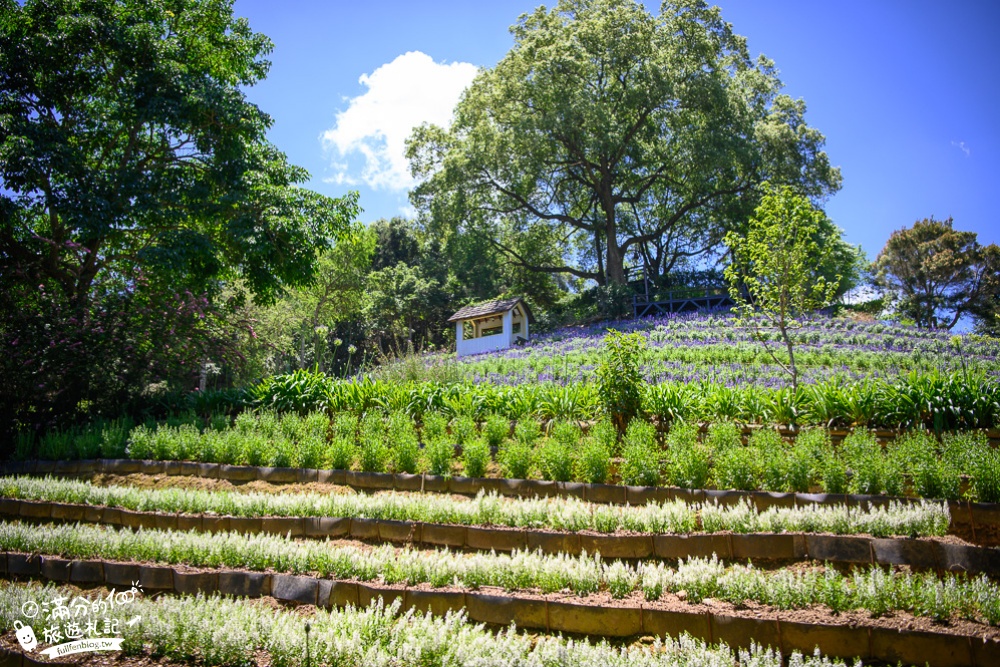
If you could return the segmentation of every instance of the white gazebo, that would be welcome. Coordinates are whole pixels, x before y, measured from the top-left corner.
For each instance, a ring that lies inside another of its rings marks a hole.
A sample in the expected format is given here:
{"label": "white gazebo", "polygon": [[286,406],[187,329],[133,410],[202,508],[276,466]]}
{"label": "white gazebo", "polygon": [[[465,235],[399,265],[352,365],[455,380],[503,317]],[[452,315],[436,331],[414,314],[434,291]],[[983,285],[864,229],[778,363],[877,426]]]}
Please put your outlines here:
{"label": "white gazebo", "polygon": [[519,338],[527,341],[529,333],[529,322],[533,320],[530,310],[520,297],[503,300],[494,300],[475,305],[463,307],[447,320],[456,324],[456,339],[457,357],[509,348]]}

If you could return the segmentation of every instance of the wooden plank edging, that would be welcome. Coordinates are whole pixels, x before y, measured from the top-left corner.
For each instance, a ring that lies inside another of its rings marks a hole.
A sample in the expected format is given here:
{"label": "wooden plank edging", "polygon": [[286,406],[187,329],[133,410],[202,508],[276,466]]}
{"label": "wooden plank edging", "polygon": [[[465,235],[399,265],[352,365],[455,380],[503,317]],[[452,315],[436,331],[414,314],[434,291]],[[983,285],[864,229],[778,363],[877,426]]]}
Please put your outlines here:
{"label": "wooden plank edging", "polygon": [[[49,578],[45,572],[68,568],[72,573],[79,562],[105,574],[105,585],[121,585],[121,569],[136,571],[143,589],[190,594],[197,592],[254,597],[270,595],[282,601],[331,608],[349,605],[364,606],[380,596],[387,604],[399,597],[403,611],[413,608],[438,615],[465,607],[470,621],[506,625],[515,622],[520,628],[608,637],[625,637],[649,634],[675,637],[684,632],[710,643],[724,642],[732,648],[748,648],[751,641],[774,647],[787,656],[796,650],[809,655],[818,646],[825,655],[847,659],[855,658],[946,667],[1000,664],[1000,642],[969,635],[958,635],[921,631],[900,631],[872,626],[792,623],[719,613],[671,610],[626,604],[609,607],[579,603],[569,599],[531,598],[483,592],[416,589],[374,583],[323,579],[309,576],[218,570],[194,573],[171,567],[107,561],[74,561],[42,555],[31,558],[38,565],[34,573],[25,575]],[[9,572],[12,561],[30,559],[23,554],[0,551],[0,558]],[[54,567],[45,566],[47,560],[53,561]]]}
{"label": "wooden plank edging", "polygon": [[80,522],[136,528],[222,532],[228,531],[321,538],[347,538],[465,549],[507,551],[527,548],[549,554],[601,553],[603,558],[641,559],[651,557],[670,560],[694,556],[742,560],[817,560],[836,563],[906,565],[919,569],[1000,576],[1000,548],[955,544],[928,539],[894,538],[806,533],[693,533],[684,535],[660,534],[586,534],[524,528],[508,528],[345,517],[248,517],[172,514],[44,501],[1,499],[0,515],[46,520]]}

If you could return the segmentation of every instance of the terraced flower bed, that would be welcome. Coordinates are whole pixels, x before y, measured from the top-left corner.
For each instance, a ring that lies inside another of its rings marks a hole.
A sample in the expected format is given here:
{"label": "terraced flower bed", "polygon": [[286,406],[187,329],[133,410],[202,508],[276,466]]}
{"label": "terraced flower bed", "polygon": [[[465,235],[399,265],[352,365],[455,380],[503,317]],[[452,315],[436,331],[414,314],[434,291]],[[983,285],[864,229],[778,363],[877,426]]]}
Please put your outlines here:
{"label": "terraced flower bed", "polygon": [[694,532],[796,532],[920,536],[945,536],[950,520],[947,504],[893,502],[883,507],[852,508],[846,505],[807,504],[801,507],[772,507],[761,512],[745,501],[727,507],[718,503],[652,502],[640,506],[595,504],[572,498],[505,499],[493,494],[480,494],[473,500],[433,494],[387,493],[375,495],[323,495],[312,493],[279,495],[171,489],[158,490],[123,487],[100,487],[75,480],[21,478],[0,478],[0,498],[51,501],[84,505],[98,505],[174,513],[208,513],[247,517],[338,517],[460,525],[542,528],[572,532],[589,531],[602,533],[631,532],[653,534],[686,534]]}
{"label": "terraced flower bed", "polygon": [[858,568],[846,576],[830,568],[766,571],[747,565],[726,566],[715,557],[682,559],[674,566],[659,561],[633,564],[584,554],[576,557],[522,550],[507,554],[415,550],[293,540],[288,537],[227,532],[208,535],[187,531],[144,530],[139,532],[109,530],[101,527],[60,525],[48,526],[0,522],[0,542],[8,552],[45,554],[82,560],[137,561],[199,567],[224,567],[298,574],[308,573],[340,580],[377,581],[386,584],[453,586],[471,590],[494,586],[509,591],[555,593],[563,590],[582,596],[603,592],[615,599],[641,595],[646,601],[657,601],[665,594],[682,592],[694,603],[713,597],[739,605],[750,601],[787,610],[821,603],[834,612],[866,608],[876,616],[898,609],[944,621],[954,616],[996,625],[1000,622],[1000,590],[985,577],[899,573],[878,567]]}
{"label": "terraced flower bed", "polygon": [[[949,331],[933,332],[886,322],[866,322],[843,318],[814,317],[795,333],[806,382],[837,376],[848,378],[890,377],[911,371],[961,370],[964,356],[966,367],[996,373],[999,350],[995,339],[966,337],[957,348]],[[746,384],[783,386],[784,375],[746,330],[734,324],[731,316],[723,313],[672,315],[615,323],[617,330],[641,332],[652,351],[644,371],[647,378],[655,382],[672,381],[690,384],[708,380],[721,384],[737,385]],[[537,337],[522,347],[463,358],[457,362],[459,369],[472,381],[513,384],[553,381],[568,383],[584,381],[592,377],[607,325],[570,327]],[[424,362],[429,368],[446,363],[445,355],[426,355]]]}
{"label": "terraced flower bed", "polygon": [[[373,377],[342,381],[302,372],[268,379],[246,391],[199,395],[191,411],[157,424],[107,423],[17,441],[19,460],[8,462],[0,482],[0,621],[9,630],[23,601],[58,594],[26,579],[43,579],[100,591],[137,583],[162,597],[142,601],[143,624],[124,630],[126,651],[210,664],[302,664],[308,622],[316,664],[460,664],[474,656],[497,664],[726,665],[833,665],[822,656],[943,666],[1000,665],[1000,490],[1000,350],[992,339],[947,336],[890,325],[817,318],[797,333],[800,389],[789,390],[763,352],[723,316],[660,318],[626,325],[648,344],[637,416],[621,435],[603,413],[593,376],[604,328],[576,328],[537,338],[524,348],[456,360],[438,355],[422,357],[425,380],[408,381],[389,366]],[[149,480],[211,489],[137,488]],[[551,636],[558,631],[587,637],[573,642]],[[262,598],[258,603],[215,596]]]}
{"label": "terraced flower bed", "polygon": [[[682,635],[678,640],[656,638],[650,645],[614,646],[605,641],[569,640],[551,636],[529,636],[512,630],[494,632],[469,624],[467,612],[442,616],[401,610],[401,603],[375,604],[359,609],[317,610],[308,616],[213,596],[201,598],[164,596],[139,600],[134,610],[147,621],[129,626],[124,608],[114,614],[124,631],[124,650],[133,656],[150,652],[181,662],[201,661],[206,664],[242,664],[257,659],[259,650],[265,652],[267,663],[281,667],[301,665],[309,639],[311,656],[316,663],[360,667],[373,664],[499,664],[655,667],[678,667],[692,664],[767,667],[783,667],[782,657],[776,651],[755,647],[740,654],[725,646],[712,646]],[[17,584],[0,589],[0,622],[9,627],[18,618],[18,611],[29,600],[39,604],[58,596],[71,597],[80,591],[74,588]],[[843,663],[817,656],[794,654],[791,663],[803,667],[832,667]],[[304,621],[309,622],[311,633],[306,635]]]}
{"label": "terraced flower bed", "polygon": [[275,573],[256,573],[237,570],[198,570],[185,566],[174,568],[150,564],[95,560],[70,560],[47,556],[39,558],[10,552],[6,557],[7,571],[92,584],[125,585],[137,580],[147,592],[209,593],[216,591],[243,596],[270,595],[283,602],[324,606],[366,606],[385,599],[408,609],[442,615],[465,609],[475,621],[555,632],[621,637],[644,635],[688,636],[746,648],[762,641],[788,652],[816,647],[833,655],[869,657],[884,661],[926,662],[935,665],[991,664],[1000,654],[995,628],[954,617],[944,626],[926,617],[883,610],[877,618],[869,611],[831,615],[820,607],[785,611],[752,603],[736,606],[718,601],[689,602],[686,591],[652,602],[640,598],[614,599],[607,592],[580,597],[572,593],[511,592],[485,587],[474,591],[450,586],[437,589],[425,585],[387,584],[380,582],[354,582]]}

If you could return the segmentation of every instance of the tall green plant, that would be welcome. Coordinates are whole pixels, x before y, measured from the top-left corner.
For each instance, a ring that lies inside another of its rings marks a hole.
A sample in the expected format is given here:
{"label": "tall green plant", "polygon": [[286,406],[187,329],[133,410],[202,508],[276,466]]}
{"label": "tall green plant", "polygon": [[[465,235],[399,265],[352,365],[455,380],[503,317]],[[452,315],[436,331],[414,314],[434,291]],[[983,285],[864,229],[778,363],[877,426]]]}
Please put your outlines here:
{"label": "tall green plant", "polygon": [[596,370],[598,381],[598,393],[602,408],[606,414],[612,421],[620,433],[625,432],[631,420],[642,411],[644,379],[641,372],[641,366],[646,350],[647,342],[640,332],[624,333],[612,329],[604,338],[602,355]]}
{"label": "tall green plant", "polygon": [[[745,236],[732,231],[726,235],[725,242],[732,252],[734,260],[725,272],[740,321],[765,348],[775,363],[789,373],[794,390],[798,388],[798,371],[795,360],[792,332],[801,326],[799,318],[808,313],[828,306],[836,295],[841,282],[841,274],[827,275],[842,267],[829,266],[829,245],[843,242],[837,233],[829,234],[830,223],[822,211],[814,208],[807,197],[797,194],[788,186],[772,187],[766,182],[763,186],[764,196],[749,223]],[[778,330],[787,352],[787,359],[780,358],[767,344],[767,330]]]}

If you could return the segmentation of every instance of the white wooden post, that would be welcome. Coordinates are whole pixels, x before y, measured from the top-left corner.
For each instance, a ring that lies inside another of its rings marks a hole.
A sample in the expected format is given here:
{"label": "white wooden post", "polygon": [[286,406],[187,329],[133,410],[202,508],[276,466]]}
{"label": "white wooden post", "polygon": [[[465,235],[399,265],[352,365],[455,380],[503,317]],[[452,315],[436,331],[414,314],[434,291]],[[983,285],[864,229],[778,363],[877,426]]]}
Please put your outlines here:
{"label": "white wooden post", "polygon": [[528,316],[526,311],[522,317],[522,335],[525,340],[528,340],[529,331],[528,330]]}
{"label": "white wooden post", "polygon": [[511,310],[503,313],[502,328],[503,340],[509,345],[513,344],[513,311]]}

